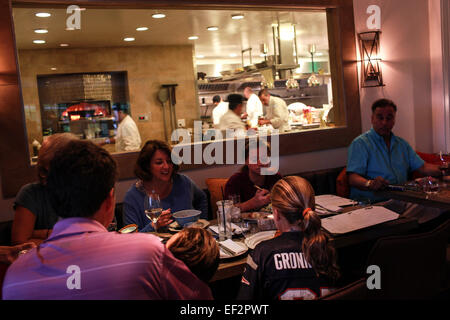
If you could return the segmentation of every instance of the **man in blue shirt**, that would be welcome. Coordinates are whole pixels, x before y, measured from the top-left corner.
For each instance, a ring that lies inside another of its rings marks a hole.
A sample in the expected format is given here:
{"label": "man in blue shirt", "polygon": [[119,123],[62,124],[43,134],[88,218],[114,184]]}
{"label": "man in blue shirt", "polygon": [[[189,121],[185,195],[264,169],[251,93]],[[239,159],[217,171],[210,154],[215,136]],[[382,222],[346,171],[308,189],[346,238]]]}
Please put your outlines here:
{"label": "man in blue shirt", "polygon": [[406,182],[410,174],[415,171],[424,176],[440,176],[442,173],[438,166],[424,162],[404,139],[396,136],[392,133],[395,122],[397,107],[391,100],[381,99],[374,102],[372,106],[372,129],[355,138],[350,147],[348,153],[347,172],[351,189],[351,193],[350,198],[358,200],[363,200],[380,201],[385,199],[375,195],[373,191],[381,190],[390,184],[402,184]]}

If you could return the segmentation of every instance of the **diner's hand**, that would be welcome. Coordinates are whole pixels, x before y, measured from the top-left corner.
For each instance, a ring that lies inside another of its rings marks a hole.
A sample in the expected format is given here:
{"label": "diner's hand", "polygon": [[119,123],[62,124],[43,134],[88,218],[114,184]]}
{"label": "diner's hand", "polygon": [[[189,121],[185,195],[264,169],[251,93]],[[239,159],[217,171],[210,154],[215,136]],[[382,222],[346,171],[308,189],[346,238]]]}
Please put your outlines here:
{"label": "diner's hand", "polygon": [[29,242],[25,243],[10,247],[0,247],[0,262],[3,263],[10,264],[16,260],[20,252],[24,250],[29,250],[36,247],[36,244],[32,242]]}
{"label": "diner's hand", "polygon": [[245,111],[245,113],[241,114],[241,119],[245,119],[249,116],[248,115]]}
{"label": "diner's hand", "polygon": [[255,207],[260,208],[270,203],[270,193],[268,190],[264,189],[261,189],[256,191],[255,195],[252,199]]}
{"label": "diner's hand", "polygon": [[155,229],[159,229],[161,227],[167,226],[173,222],[171,213],[171,209],[169,207],[169,209],[162,211],[162,212],[156,224],[157,224],[157,228]]}
{"label": "diner's hand", "polygon": [[390,184],[389,181],[379,176],[372,180],[368,188],[370,190],[375,191],[383,189],[386,187]]}
{"label": "diner's hand", "polygon": [[259,126],[267,124],[271,124],[271,121],[266,119],[259,119],[258,121],[258,125],[261,125]]}

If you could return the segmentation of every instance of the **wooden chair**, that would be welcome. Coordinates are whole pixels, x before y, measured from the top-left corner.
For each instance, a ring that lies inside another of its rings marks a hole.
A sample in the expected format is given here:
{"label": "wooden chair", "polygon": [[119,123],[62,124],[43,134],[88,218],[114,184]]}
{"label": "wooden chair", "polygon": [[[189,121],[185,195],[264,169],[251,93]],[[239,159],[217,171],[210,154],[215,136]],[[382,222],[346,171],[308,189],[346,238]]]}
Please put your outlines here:
{"label": "wooden chair", "polygon": [[337,195],[344,198],[349,198],[350,194],[350,187],[346,170],[345,166],[339,174],[336,180],[336,195]]}
{"label": "wooden chair", "polygon": [[223,199],[222,193],[222,189],[224,193],[226,183],[228,180],[228,178],[209,178],[205,180],[208,190],[210,194],[210,204],[212,211],[212,218],[215,219],[217,218],[217,206],[216,202]]}
{"label": "wooden chair", "polygon": [[437,296],[447,289],[446,258],[447,247],[450,234],[450,218],[432,231],[423,233],[401,236],[395,236],[378,239],[368,256],[367,266],[376,265],[380,268],[381,274],[381,290],[368,290],[369,299],[429,299]]}

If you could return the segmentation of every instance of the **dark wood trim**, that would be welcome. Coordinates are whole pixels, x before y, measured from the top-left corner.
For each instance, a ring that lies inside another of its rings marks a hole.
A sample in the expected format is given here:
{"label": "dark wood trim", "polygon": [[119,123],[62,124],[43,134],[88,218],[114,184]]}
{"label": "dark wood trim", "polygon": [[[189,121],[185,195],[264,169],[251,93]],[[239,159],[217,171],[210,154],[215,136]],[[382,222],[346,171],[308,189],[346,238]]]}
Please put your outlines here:
{"label": "dark wood trim", "polygon": [[[330,45],[330,62],[333,73],[334,95],[338,101],[335,105],[339,110],[336,120],[337,127],[318,131],[309,131],[280,136],[280,156],[335,148],[346,147],[361,131],[360,102],[357,75],[355,33],[353,10],[353,0],[267,0],[248,0],[244,1],[234,0],[176,0],[172,1],[116,0],[94,0],[90,1],[76,1],[77,5],[89,7],[137,8],[186,9],[236,9],[247,10],[327,9],[328,28]],[[30,164],[26,128],[19,75],[10,0],[0,0],[0,163],[3,198],[14,197],[23,184],[36,180],[36,168]],[[119,165],[119,180],[134,178],[133,169],[138,152],[123,154],[113,154]],[[38,1],[14,0],[14,6],[42,7],[66,7],[71,1],[36,0]],[[182,165],[181,170],[206,167],[206,163],[201,165]]]}

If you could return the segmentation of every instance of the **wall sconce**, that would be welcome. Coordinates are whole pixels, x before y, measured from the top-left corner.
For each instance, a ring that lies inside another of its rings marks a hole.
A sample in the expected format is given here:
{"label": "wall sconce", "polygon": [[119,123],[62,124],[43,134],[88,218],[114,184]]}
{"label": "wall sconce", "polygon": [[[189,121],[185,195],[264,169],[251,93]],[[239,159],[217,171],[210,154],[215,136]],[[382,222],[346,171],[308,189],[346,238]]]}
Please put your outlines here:
{"label": "wall sconce", "polygon": [[358,36],[360,48],[361,59],[361,87],[373,87],[384,86],[382,76],[381,63],[381,59],[379,55],[380,47],[380,31],[373,31],[369,32],[358,33]]}

